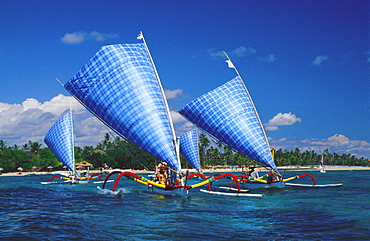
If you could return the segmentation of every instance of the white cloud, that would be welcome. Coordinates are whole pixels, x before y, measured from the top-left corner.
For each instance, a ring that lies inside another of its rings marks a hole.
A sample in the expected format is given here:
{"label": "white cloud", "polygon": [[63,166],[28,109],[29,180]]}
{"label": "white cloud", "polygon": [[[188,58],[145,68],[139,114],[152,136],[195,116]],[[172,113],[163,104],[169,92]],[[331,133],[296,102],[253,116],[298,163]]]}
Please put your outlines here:
{"label": "white cloud", "polygon": [[339,134],[337,134],[333,136],[328,138],[327,141],[333,145],[337,146],[341,146],[350,144],[350,142],[351,142],[349,138],[345,137],[346,136]]}
{"label": "white cloud", "polygon": [[[252,54],[257,52],[257,50],[251,47],[247,47],[241,46],[235,49],[227,51],[225,52],[231,57],[243,57],[247,54],[250,53]],[[214,49],[210,49],[206,52],[208,52],[212,58],[224,58],[225,56],[223,52],[224,51],[215,51]]]}
{"label": "white cloud", "polygon": [[171,110],[170,112],[172,120],[174,124],[179,123],[186,121],[187,121],[183,116],[176,111]]}
{"label": "white cloud", "polygon": [[300,141],[310,148],[317,151],[322,151],[328,148],[331,153],[335,152],[339,154],[346,153],[350,153],[355,155],[358,157],[364,156],[370,159],[370,145],[367,141],[361,140],[351,140],[347,137],[341,134],[336,134],[326,139],[311,139]]}
{"label": "white cloud", "polygon": [[[73,112],[73,116],[75,140],[75,145],[81,147],[89,145],[96,146],[103,138],[105,133],[109,132],[115,135],[116,134],[103,124],[72,97],[60,94],[47,101],[42,103],[33,98],[27,99],[20,104],[14,104],[0,103],[0,140],[4,140],[7,146],[12,146],[15,144],[21,146],[29,141],[39,142],[45,147],[43,140],[47,132],[54,123],[69,110],[71,105]],[[171,117],[174,123],[183,123],[187,120],[176,111],[171,111]],[[178,96],[182,91],[174,90],[176,91],[169,91],[172,96]]]}
{"label": "white cloud", "polygon": [[321,146],[324,150],[326,146],[327,147],[331,146],[334,147],[344,147],[350,145],[351,141],[350,139],[341,134],[337,134],[333,136],[328,138],[329,139],[314,139],[314,138],[306,140],[303,140],[300,142],[316,146]]}
{"label": "white cloud", "polygon": [[301,118],[299,118],[295,115],[290,112],[288,113],[279,113],[271,119],[269,121],[266,125],[265,123],[265,129],[268,131],[274,131],[278,130],[278,126],[283,126],[292,125],[297,122],[298,122],[302,123]]}
{"label": "white cloud", "polygon": [[283,138],[276,140],[269,138],[270,146],[276,149],[283,149],[291,150],[297,148],[301,149],[302,151],[309,150],[313,150],[318,154],[326,149],[328,149],[330,153],[336,153],[340,155],[345,154],[350,154],[354,155],[359,158],[364,157],[370,159],[370,145],[367,141],[361,140],[351,140],[347,137],[341,134],[336,134],[326,139],[317,139],[313,138],[299,141],[293,141]]}
{"label": "white cloud", "polygon": [[230,52],[232,56],[243,57],[248,53],[256,53],[257,50],[250,47],[247,48],[243,46],[239,47],[231,51]]}
{"label": "white cloud", "polygon": [[78,128],[75,128],[77,136],[80,128],[79,124],[80,118],[86,118],[87,114],[91,116],[84,108],[84,107],[71,97],[60,94],[49,101],[42,103],[33,98],[29,98],[22,102],[22,104],[14,104],[0,103],[0,119],[2,120],[0,123],[0,139],[4,140],[9,147],[15,144],[22,145],[28,142],[28,140],[35,141],[43,144],[43,139],[49,129],[55,122],[58,119],[71,108],[73,109],[74,123]]}
{"label": "white cloud", "polygon": [[268,131],[274,131],[278,130],[278,126],[269,126],[265,125],[265,130]]}
{"label": "white cloud", "polygon": [[323,55],[319,55],[321,56],[317,56],[313,62],[311,64],[313,65],[320,66],[322,62],[328,59],[330,57]]}
{"label": "white cloud", "polygon": [[62,42],[68,44],[79,44],[87,40],[103,41],[109,38],[115,38],[119,36],[116,34],[103,34],[96,31],[93,31],[89,33],[85,32],[77,31],[76,32],[70,33],[65,34],[61,39]]}
{"label": "white cloud", "polygon": [[[0,139],[5,141],[8,146],[12,146],[15,144],[21,146],[30,140],[41,143],[45,147],[43,140],[47,132],[54,123],[64,114],[69,110],[71,104],[73,111],[75,138],[76,145],[82,147],[88,145],[94,146],[102,140],[105,133],[109,132],[108,128],[86,110],[75,100],[70,97],[61,94],[54,97],[49,101],[41,102],[33,98],[29,98],[20,104],[10,104],[0,102]],[[293,141],[283,138],[276,140],[270,137],[269,139],[271,146],[276,149],[292,149],[299,148],[304,150],[309,148],[318,152],[327,149],[332,153],[335,152],[339,154],[350,153],[360,157],[364,156],[370,159],[370,143],[363,140],[351,140],[347,137],[341,134],[337,134],[325,139],[317,139],[313,138],[299,141]],[[277,128],[284,125],[291,125],[302,120],[291,113],[279,113],[266,124],[268,128]],[[177,129],[178,135],[195,128],[195,125],[187,121],[177,111],[171,111],[171,116],[175,124],[180,125]]]}
{"label": "white cloud", "polygon": [[26,110],[34,108],[40,108],[41,104],[40,102],[35,99],[31,98],[28,98],[27,100],[22,103],[22,105],[25,111]]}
{"label": "white cloud", "polygon": [[264,58],[259,57],[261,58],[257,59],[261,62],[275,62],[277,59],[274,54],[271,54],[266,57]]}
{"label": "white cloud", "polygon": [[210,54],[210,56],[213,58],[224,58],[225,56],[223,52],[221,51],[217,51],[217,53],[214,49],[210,49],[206,51]]}
{"label": "white cloud", "polygon": [[85,41],[86,37],[86,33],[78,32],[74,32],[76,33],[68,33],[64,35],[61,39],[61,40],[63,43],[72,44],[78,44],[84,41]]}
{"label": "white cloud", "polygon": [[165,95],[167,99],[173,99],[178,98],[182,95],[183,91],[182,89],[176,89],[174,90],[165,90]]}
{"label": "white cloud", "polygon": [[99,120],[95,117],[85,111],[85,113],[81,113],[80,115],[74,114],[74,131],[76,136],[75,141],[75,145],[81,147],[90,145],[94,146],[100,142],[103,138],[105,133],[109,133],[117,135],[107,127]]}
{"label": "white cloud", "polygon": [[192,123],[188,121],[186,122],[178,128],[179,135],[180,134],[182,134],[195,128],[196,126]]}

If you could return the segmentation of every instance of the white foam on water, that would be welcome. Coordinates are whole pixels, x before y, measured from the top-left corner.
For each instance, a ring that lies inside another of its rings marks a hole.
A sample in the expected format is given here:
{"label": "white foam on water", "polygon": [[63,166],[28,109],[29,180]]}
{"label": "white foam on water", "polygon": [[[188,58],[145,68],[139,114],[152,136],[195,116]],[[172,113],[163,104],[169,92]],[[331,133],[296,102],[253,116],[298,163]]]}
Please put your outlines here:
{"label": "white foam on water", "polygon": [[97,192],[98,194],[107,195],[118,196],[122,196],[123,194],[130,193],[127,189],[123,188],[119,188],[118,190],[114,191],[113,191],[109,189],[102,189],[101,187],[97,186]]}

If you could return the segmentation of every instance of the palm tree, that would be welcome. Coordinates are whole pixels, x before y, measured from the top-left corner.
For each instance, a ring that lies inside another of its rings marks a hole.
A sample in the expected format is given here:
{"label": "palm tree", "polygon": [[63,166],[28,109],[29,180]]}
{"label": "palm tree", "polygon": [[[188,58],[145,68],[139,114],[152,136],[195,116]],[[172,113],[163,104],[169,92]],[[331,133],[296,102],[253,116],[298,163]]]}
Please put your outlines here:
{"label": "palm tree", "polygon": [[207,137],[204,133],[203,133],[199,135],[199,140],[201,147],[205,148],[204,149],[208,147],[210,143],[210,142]]}
{"label": "palm tree", "polygon": [[24,150],[28,150],[29,148],[27,143],[26,142],[23,146],[22,144],[22,149]]}
{"label": "palm tree", "polygon": [[40,148],[42,144],[41,144],[37,142],[33,142],[29,141],[29,143],[30,149],[32,153],[37,154],[40,149]]}
{"label": "palm tree", "polygon": [[104,139],[103,142],[102,142],[105,149],[108,149],[111,143],[111,138],[109,134],[110,133],[105,133]]}
{"label": "palm tree", "polygon": [[16,144],[14,144],[14,145],[11,149],[15,150],[19,150],[19,146]]}
{"label": "palm tree", "polygon": [[5,141],[1,140],[0,141],[0,150],[3,151],[7,148],[6,143]]}
{"label": "palm tree", "polygon": [[214,143],[217,145],[217,146],[219,150],[220,153],[222,149],[223,151],[224,143],[222,141],[218,140]]}
{"label": "palm tree", "polygon": [[202,133],[202,134],[199,135],[200,150],[203,166],[204,169],[205,167],[205,162],[206,148],[209,146],[210,142],[206,136],[206,135]]}
{"label": "palm tree", "polygon": [[[228,165],[228,164],[232,165],[233,156],[234,154],[234,150],[230,147],[226,145],[225,144],[224,149],[225,152],[223,153],[224,159],[226,162],[225,164]],[[229,164],[228,162],[229,160],[230,162]]]}

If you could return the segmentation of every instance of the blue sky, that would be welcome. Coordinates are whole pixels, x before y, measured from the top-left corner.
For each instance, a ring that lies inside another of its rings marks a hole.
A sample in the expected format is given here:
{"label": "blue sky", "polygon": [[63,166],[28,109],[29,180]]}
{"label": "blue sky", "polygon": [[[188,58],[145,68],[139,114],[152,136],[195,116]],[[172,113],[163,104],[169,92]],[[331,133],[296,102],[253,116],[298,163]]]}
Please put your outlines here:
{"label": "blue sky", "polygon": [[[64,84],[97,52],[102,45],[137,42],[136,35],[142,30],[152,55],[171,106],[176,111],[193,99],[213,89],[235,77],[233,70],[228,68],[221,52],[226,51],[239,71],[251,94],[266,130],[272,147],[287,149],[297,148],[320,150],[327,148],[331,152],[356,154],[370,159],[370,100],[369,71],[370,59],[369,34],[369,1],[352,0],[315,1],[220,1],[110,1],[36,1],[2,0],[0,4],[0,139],[6,141],[7,145],[22,145],[30,140],[41,142],[49,128],[69,107],[68,94],[54,78],[59,78]],[[77,146],[96,145],[102,138],[107,129],[74,102],[76,141]],[[185,130],[186,124],[178,121],[178,132]]]}

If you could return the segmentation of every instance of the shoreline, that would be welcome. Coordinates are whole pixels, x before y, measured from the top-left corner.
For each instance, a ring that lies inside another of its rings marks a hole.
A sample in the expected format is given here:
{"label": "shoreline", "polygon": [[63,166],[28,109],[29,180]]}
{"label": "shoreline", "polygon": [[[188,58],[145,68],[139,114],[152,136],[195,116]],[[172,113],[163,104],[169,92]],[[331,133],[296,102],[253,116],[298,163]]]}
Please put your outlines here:
{"label": "shoreline", "polygon": [[[49,174],[54,175],[67,174],[68,176],[69,171],[64,171],[42,172],[35,172],[16,172],[0,173],[0,177],[5,176],[3,177],[10,176],[16,176],[37,175],[44,175]],[[370,170],[370,167],[354,166],[326,166],[325,169],[327,171],[344,171],[365,170]],[[141,170],[116,169],[115,169],[111,170],[102,170],[104,171],[91,170],[89,174],[104,174],[106,175],[114,171],[129,171],[135,173],[146,174],[153,173],[153,171]],[[279,166],[278,169],[280,171],[317,171],[322,170],[318,167],[314,167],[288,166],[290,167]],[[229,168],[225,169],[218,168],[216,169],[204,169],[202,173],[225,172],[243,172],[242,168],[232,169]],[[265,168],[255,168],[259,172],[266,172],[269,171]],[[183,169],[187,170],[191,173],[195,173],[197,171],[193,169]]]}

